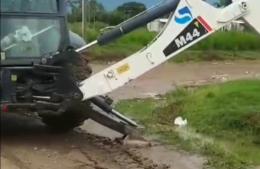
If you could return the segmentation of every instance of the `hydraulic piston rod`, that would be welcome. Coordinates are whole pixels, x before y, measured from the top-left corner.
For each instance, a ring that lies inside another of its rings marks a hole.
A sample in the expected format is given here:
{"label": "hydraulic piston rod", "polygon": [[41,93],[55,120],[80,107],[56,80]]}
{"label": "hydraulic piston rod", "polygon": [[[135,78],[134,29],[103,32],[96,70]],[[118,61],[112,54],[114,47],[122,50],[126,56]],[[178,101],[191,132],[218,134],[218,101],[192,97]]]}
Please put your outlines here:
{"label": "hydraulic piston rod", "polygon": [[122,36],[138,28],[143,26],[156,19],[164,16],[170,13],[175,11],[180,1],[181,0],[167,0],[162,3],[159,4],[144,12],[139,15],[132,18],[127,21],[120,24],[110,31],[106,32],[102,35],[95,41],[80,48],[75,51],[80,52],[82,52],[92,46],[97,44],[101,45],[105,45],[110,42],[121,37]]}

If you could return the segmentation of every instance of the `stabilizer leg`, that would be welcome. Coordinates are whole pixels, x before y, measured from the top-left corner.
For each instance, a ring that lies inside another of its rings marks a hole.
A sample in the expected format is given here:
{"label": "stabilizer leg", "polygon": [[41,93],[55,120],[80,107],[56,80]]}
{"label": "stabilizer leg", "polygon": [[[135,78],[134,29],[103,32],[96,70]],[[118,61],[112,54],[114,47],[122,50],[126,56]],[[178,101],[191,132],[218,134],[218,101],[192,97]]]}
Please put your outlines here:
{"label": "stabilizer leg", "polygon": [[90,100],[92,103],[92,107],[93,111],[92,112],[88,112],[88,117],[93,120],[111,129],[120,133],[125,136],[126,135],[131,135],[138,126],[137,123],[126,117],[117,111],[112,108],[102,97],[95,97]]}

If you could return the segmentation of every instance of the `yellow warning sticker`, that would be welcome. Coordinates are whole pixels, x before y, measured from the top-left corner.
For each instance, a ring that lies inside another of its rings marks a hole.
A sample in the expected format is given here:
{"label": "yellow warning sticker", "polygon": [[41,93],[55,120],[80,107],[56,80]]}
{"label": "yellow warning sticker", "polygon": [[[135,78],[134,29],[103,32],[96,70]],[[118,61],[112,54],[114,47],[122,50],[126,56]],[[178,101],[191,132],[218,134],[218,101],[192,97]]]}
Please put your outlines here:
{"label": "yellow warning sticker", "polygon": [[117,72],[118,74],[122,74],[128,72],[130,69],[130,65],[129,64],[125,64],[123,65],[118,68],[117,67]]}

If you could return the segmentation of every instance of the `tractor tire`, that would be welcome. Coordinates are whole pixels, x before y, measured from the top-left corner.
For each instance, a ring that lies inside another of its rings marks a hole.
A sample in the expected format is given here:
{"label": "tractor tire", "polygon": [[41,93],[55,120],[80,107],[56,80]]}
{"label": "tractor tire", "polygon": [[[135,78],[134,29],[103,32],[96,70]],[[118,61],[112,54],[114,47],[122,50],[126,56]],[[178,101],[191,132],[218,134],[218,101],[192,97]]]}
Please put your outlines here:
{"label": "tractor tire", "polygon": [[75,128],[76,127],[80,126],[84,120],[82,120],[78,119],[73,116],[68,115],[69,113],[63,115],[54,117],[48,116],[50,117],[43,117],[42,120],[47,126],[51,131],[60,132],[67,132]]}
{"label": "tractor tire", "polygon": [[76,127],[81,126],[84,122],[86,120],[90,117],[88,117],[88,112],[93,111],[88,102],[81,102],[83,103],[79,103],[75,104],[72,106],[67,110],[61,114],[59,115],[40,115],[41,118],[43,123],[47,125],[47,126],[51,131],[58,132],[67,132],[74,129]]}
{"label": "tractor tire", "polygon": [[[80,102],[72,103],[72,106],[64,112],[62,114],[54,116],[52,115],[40,115],[41,119],[42,117],[42,122],[46,124],[52,131],[61,132],[66,132],[71,130],[83,124],[83,122],[89,118],[87,113],[91,114],[93,110],[91,106],[89,101],[84,101],[86,102]],[[89,62],[85,55],[78,55],[80,56],[76,59],[76,63],[70,64],[72,63],[67,63],[67,66],[71,72],[72,78],[75,81],[79,82],[91,76],[92,72],[92,68],[89,66]]]}

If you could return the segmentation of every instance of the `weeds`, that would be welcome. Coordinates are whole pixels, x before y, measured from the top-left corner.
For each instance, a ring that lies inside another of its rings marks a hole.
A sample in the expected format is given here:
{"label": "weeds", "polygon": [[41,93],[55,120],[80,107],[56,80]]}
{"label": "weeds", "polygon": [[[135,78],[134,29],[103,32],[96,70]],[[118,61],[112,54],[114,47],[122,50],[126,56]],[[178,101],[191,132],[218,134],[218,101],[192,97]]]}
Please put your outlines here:
{"label": "weeds", "polygon": [[[227,169],[248,169],[251,165],[260,165],[260,136],[259,132],[260,124],[260,80],[246,80],[241,81],[228,82],[223,84],[206,86],[196,89],[191,90],[185,89],[180,89],[165,95],[161,101],[151,99],[124,101],[120,102],[117,106],[118,109],[136,120],[145,125],[147,135],[151,135],[163,142],[174,145],[182,149],[193,152],[198,152],[208,157],[207,163],[204,168]],[[178,115],[188,119],[188,128],[179,129],[174,126],[174,120]]]}
{"label": "weeds", "polygon": [[[251,59],[260,59],[260,37],[258,34],[246,32],[217,32],[205,40],[199,43],[185,52],[179,55],[174,60],[178,62],[189,61],[218,60]],[[93,48],[89,50],[89,56],[91,59],[106,60],[114,60],[121,59],[132,54],[136,52],[153,40],[156,35],[155,33],[148,32],[146,28],[141,28],[129,34],[106,46],[98,47]],[[109,25],[99,22],[97,22],[94,27],[90,25],[86,25],[85,36],[86,40],[90,42],[97,39],[100,34],[102,33],[101,30]],[[69,26],[72,30],[80,35],[82,34],[81,25],[80,23],[71,23]]]}

